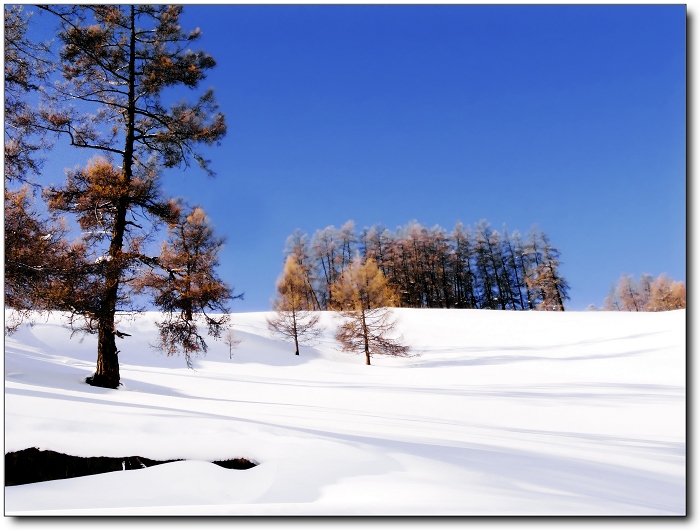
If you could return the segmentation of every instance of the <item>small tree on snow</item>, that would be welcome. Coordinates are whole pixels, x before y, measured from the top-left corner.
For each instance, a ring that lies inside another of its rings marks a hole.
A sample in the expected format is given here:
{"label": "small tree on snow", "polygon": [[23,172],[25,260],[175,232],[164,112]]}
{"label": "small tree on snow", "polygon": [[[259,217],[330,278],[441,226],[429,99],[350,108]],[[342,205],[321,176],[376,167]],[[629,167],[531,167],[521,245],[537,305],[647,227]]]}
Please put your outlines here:
{"label": "small tree on snow", "polygon": [[163,311],[163,318],[156,324],[159,329],[159,340],[156,347],[168,355],[184,352],[188,367],[192,366],[191,355],[207,352],[208,347],[198,327],[198,323],[205,325],[210,336],[218,339],[230,320],[226,303],[233,298],[241,298],[242,294],[233,297],[231,288],[217,276],[215,269],[218,265],[218,254],[224,242],[223,238],[216,237],[204,210],[196,206],[187,214],[182,212],[180,205],[173,205],[177,220],[169,225],[170,236],[168,242],[163,244],[160,255],[156,261],[159,266],[143,276],[139,284],[142,289],[147,288],[153,295],[153,303]]}
{"label": "small tree on snow", "polygon": [[229,347],[230,359],[232,359],[233,350],[241,343],[241,339],[234,335],[233,331],[230,327],[224,336],[224,343]]}
{"label": "small tree on snow", "polygon": [[309,311],[307,293],[309,289],[304,271],[293,256],[289,256],[286,260],[284,270],[277,283],[277,297],[273,304],[276,313],[274,317],[267,320],[269,330],[274,334],[280,335],[286,340],[293,340],[295,345],[295,354],[299,356],[299,344],[307,342],[317,337],[321,332],[319,325],[319,316]]}
{"label": "small tree on snow", "polygon": [[386,279],[373,260],[369,258],[364,264],[356,257],[332,287],[332,298],[344,321],[338,328],[336,339],[341,343],[343,351],[359,353],[364,352],[367,366],[371,364],[370,357],[374,354],[404,357],[409,357],[409,346],[402,344],[402,338],[390,338],[396,328],[388,308],[396,306],[396,294],[390,287]]}

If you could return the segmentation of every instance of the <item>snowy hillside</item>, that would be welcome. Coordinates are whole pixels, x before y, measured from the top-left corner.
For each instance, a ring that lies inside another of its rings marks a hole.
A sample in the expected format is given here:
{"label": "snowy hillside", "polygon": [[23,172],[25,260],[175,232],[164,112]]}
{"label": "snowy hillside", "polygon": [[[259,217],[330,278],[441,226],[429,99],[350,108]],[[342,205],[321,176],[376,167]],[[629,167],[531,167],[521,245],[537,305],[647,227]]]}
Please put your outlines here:
{"label": "snowy hillside", "polygon": [[[5,488],[5,514],[285,514],[366,515],[685,514],[685,310],[662,313],[561,313],[396,309],[402,334],[420,356],[406,359],[374,357],[372,366],[365,366],[363,357],[340,352],[332,336],[337,322],[332,314],[321,315],[328,329],[317,346],[303,348],[298,358],[290,344],[269,338],[264,313],[233,314],[234,329],[242,341],[230,360],[228,345],[212,340],[210,352],[189,370],[182,357],[165,357],[148,347],[156,339],[153,313],[119,327],[133,336],[119,341],[122,385],[117,391],[91,387],[82,382],[94,369],[97,348],[94,337],[70,339],[58,316],[21,328],[5,342],[5,452],[37,447],[79,456],[141,456],[157,460],[186,459],[158,466]],[[224,469],[209,462],[242,456],[261,464],[246,471]]]}

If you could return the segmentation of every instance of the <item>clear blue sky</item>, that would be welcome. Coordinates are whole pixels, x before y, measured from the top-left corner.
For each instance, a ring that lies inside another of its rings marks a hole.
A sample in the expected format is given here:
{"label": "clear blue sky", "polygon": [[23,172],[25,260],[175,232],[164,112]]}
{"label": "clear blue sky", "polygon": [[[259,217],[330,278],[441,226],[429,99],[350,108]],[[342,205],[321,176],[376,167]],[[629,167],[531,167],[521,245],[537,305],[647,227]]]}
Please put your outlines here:
{"label": "clear blue sky", "polygon": [[380,223],[391,230],[412,220],[450,230],[458,220],[471,226],[484,217],[498,230],[503,225],[525,233],[536,223],[562,252],[562,271],[571,286],[568,309],[583,310],[591,303],[601,306],[610,286],[621,274],[662,273],[686,281],[686,11],[684,5],[554,6],[460,6],[186,5],[182,21],[184,29],[202,28],[200,46],[218,61],[201,88],[213,86],[230,129],[221,146],[206,152],[218,177],[211,181],[196,170],[167,172],[164,181],[166,189],[206,208],[218,232],[228,238],[219,273],[246,298],[231,304],[233,312],[267,310],[282,263],[285,240],[297,227],[309,233],[353,219],[358,229]]}

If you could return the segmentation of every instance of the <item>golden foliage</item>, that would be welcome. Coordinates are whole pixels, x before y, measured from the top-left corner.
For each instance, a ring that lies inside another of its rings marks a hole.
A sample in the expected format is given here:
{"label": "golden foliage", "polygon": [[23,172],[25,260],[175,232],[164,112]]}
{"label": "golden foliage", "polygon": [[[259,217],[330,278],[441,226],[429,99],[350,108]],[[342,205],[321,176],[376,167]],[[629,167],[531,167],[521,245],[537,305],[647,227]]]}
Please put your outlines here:
{"label": "golden foliage", "polygon": [[686,308],[686,287],[682,281],[675,281],[662,274],[654,279],[649,274],[643,274],[638,282],[630,275],[622,275],[617,284],[611,289],[611,293],[605,300],[603,310],[634,311],[649,311],[653,312],[666,311]]}
{"label": "golden foliage", "polygon": [[371,364],[371,355],[384,355],[404,357],[410,356],[409,346],[402,344],[402,337],[395,337],[395,325],[388,308],[396,306],[397,300],[396,293],[372,259],[368,259],[363,263],[359,258],[355,258],[337,281],[330,287],[335,310],[339,310],[343,320],[336,334],[336,338],[340,343],[343,351],[359,353],[364,352],[367,365]]}
{"label": "golden foliage", "polygon": [[295,342],[296,355],[299,355],[299,344],[307,343],[319,336],[322,330],[319,326],[319,316],[309,311],[314,307],[309,305],[308,293],[309,289],[308,282],[301,267],[293,256],[289,256],[285,262],[284,270],[277,283],[277,297],[272,305],[277,314],[273,317],[267,319],[268,328],[273,333]]}

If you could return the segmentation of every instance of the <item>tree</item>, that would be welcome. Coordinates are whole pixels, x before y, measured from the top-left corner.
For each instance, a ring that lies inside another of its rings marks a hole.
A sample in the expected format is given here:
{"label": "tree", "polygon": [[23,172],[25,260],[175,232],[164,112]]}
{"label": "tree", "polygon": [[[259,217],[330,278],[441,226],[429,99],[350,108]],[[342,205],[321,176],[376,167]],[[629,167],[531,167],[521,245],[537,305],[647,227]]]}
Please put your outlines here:
{"label": "tree", "polygon": [[208,347],[198,328],[200,322],[207,326],[207,334],[218,339],[230,320],[225,302],[233,298],[241,298],[242,295],[233,296],[231,288],[216,275],[219,253],[224,243],[222,238],[216,237],[204,210],[200,207],[195,207],[186,215],[177,204],[178,221],[171,223],[169,229],[170,235],[152,269],[137,280],[138,290],[153,293],[153,303],[164,313],[164,317],[156,324],[159,329],[159,340],[156,347],[168,355],[173,355],[182,352],[185,356],[188,367],[192,367],[192,355],[206,352]]}
{"label": "tree", "polygon": [[294,233],[287,238],[285,250],[285,255],[294,259],[301,269],[302,274],[305,281],[303,293],[305,300],[305,305],[312,309],[321,310],[321,304],[314,288],[315,280],[315,274],[313,269],[312,259],[309,254],[308,245],[308,236],[297,228]]}
{"label": "tree", "polygon": [[389,286],[386,279],[372,259],[368,259],[363,264],[359,258],[355,258],[336,283],[332,287],[332,296],[337,303],[343,320],[336,334],[336,338],[341,344],[342,350],[356,353],[364,352],[367,366],[371,364],[371,355],[383,355],[409,357],[409,346],[402,344],[402,337],[395,338],[390,336],[395,333],[395,321],[392,320],[388,307],[394,307],[396,303],[396,293]]}
{"label": "tree", "polygon": [[603,311],[621,311],[619,297],[617,296],[616,289],[615,285],[611,285],[609,290],[608,295],[604,300]]}
{"label": "tree", "polygon": [[472,271],[473,244],[470,227],[465,229],[462,223],[458,222],[450,236],[451,241],[454,249],[451,256],[451,260],[453,283],[455,291],[456,307],[461,308],[477,308],[477,299],[474,290],[476,278],[473,269]]}
{"label": "tree", "polygon": [[636,311],[634,312],[644,311],[645,304],[642,298],[642,293],[631,275],[623,275],[618,282],[616,291],[617,299],[623,311]]}
{"label": "tree", "polygon": [[534,263],[531,274],[526,280],[528,290],[535,292],[539,302],[535,309],[542,310],[564,311],[564,300],[568,299],[568,283],[559,272],[559,252],[550,242],[546,234],[533,229],[530,233],[526,252]]}
{"label": "tree", "polygon": [[[526,293],[526,297],[529,302],[529,294],[525,283],[526,271],[524,260],[524,252],[519,232],[515,231],[510,237],[507,232],[504,226],[503,246],[504,264],[508,280],[509,289],[513,297],[513,308],[526,309],[525,299],[523,296],[523,289]],[[529,308],[532,309],[531,303]]]}
{"label": "tree", "polygon": [[16,181],[30,182],[30,176],[38,174],[41,160],[37,158],[38,152],[47,147],[44,136],[38,126],[37,111],[26,101],[29,95],[39,90],[39,86],[46,82],[50,68],[48,57],[49,48],[46,44],[34,43],[26,37],[30,15],[23,11],[23,5],[5,6],[5,42],[4,54],[5,88],[4,108],[5,116],[4,143],[5,183]]}
{"label": "tree", "polygon": [[54,209],[76,215],[84,231],[84,241],[94,249],[101,249],[98,287],[93,297],[98,305],[89,313],[85,330],[98,335],[97,368],[89,384],[113,388],[119,384],[119,368],[115,336],[123,335],[115,328],[117,312],[135,308],[130,303],[129,293],[139,266],[159,264],[157,260],[148,256],[144,248],[149,230],[138,223],[149,222],[156,228],[163,223],[172,223],[177,217],[172,203],[163,197],[158,180],[161,169],[188,165],[193,158],[209,175],[213,174],[208,163],[197,150],[197,146],[217,144],[226,132],[223,114],[217,113],[212,90],[206,91],[195,103],[179,102],[167,108],[162,92],[167,88],[180,86],[195,88],[215,62],[207,53],[190,51],[187,46],[198,38],[199,30],[184,34],[178,24],[182,7],[158,5],[53,5],[41,7],[57,17],[61,27],[58,35],[62,45],[60,70],[64,80],[46,93],[48,100],[41,113],[41,123],[44,129],[67,137],[71,145],[102,154],[84,169],[75,170],[65,186],[49,190],[48,196]]}
{"label": "tree", "polygon": [[481,281],[481,302],[480,307],[484,308],[495,309],[500,305],[502,309],[505,309],[504,298],[501,292],[502,283],[499,274],[499,270],[497,258],[495,254],[497,243],[499,247],[499,233],[492,231],[489,224],[486,220],[482,220],[477,223],[475,230],[475,247],[474,245],[476,267]]}
{"label": "tree", "polygon": [[654,280],[650,283],[650,293],[648,307],[648,311],[665,311],[686,308],[686,291],[685,284],[680,281],[675,281],[669,278],[665,274],[661,274]]}
{"label": "tree", "polygon": [[229,349],[230,359],[232,359],[233,351],[241,342],[241,339],[236,336],[231,328],[229,328],[224,336],[223,342],[227,345]]}
{"label": "tree", "polygon": [[[45,136],[37,126],[37,111],[28,101],[35,98],[40,86],[46,82],[49,70],[48,46],[30,41],[26,36],[31,13],[25,12],[22,6],[5,6],[4,64],[5,68],[4,191],[5,232],[4,236],[5,264],[4,270],[5,304],[14,310],[6,315],[6,332],[11,333],[23,322],[29,320],[36,311],[50,311],[65,300],[57,285],[63,283],[79,269],[80,246],[67,243],[68,226],[60,219],[48,217],[38,211],[37,191],[41,188],[33,181],[41,166],[40,152],[48,147]],[[20,188],[10,189],[17,184],[21,184]]]}
{"label": "tree", "polygon": [[339,274],[337,267],[339,260],[337,259],[338,251],[338,233],[336,228],[331,225],[321,230],[317,230],[314,234],[310,243],[312,258],[316,264],[316,269],[323,272],[318,274],[319,280],[319,285],[318,289],[319,297],[319,302],[324,309],[328,309],[333,303],[331,291],[332,284],[336,281]]}
{"label": "tree", "polygon": [[283,272],[277,283],[277,298],[273,305],[276,315],[267,319],[268,327],[272,333],[294,341],[295,349],[295,355],[299,355],[299,344],[308,342],[317,337],[322,331],[319,326],[319,315],[311,312],[314,306],[310,306],[307,295],[308,287],[304,272],[293,256],[289,256],[286,261]]}
{"label": "tree", "polygon": [[32,312],[44,312],[74,308],[82,305],[87,296],[85,291],[88,286],[85,275],[86,269],[84,247],[79,244],[69,244],[66,240],[67,228],[65,223],[44,219],[33,209],[30,188],[26,186],[14,192],[5,189],[5,231],[4,235],[5,257],[5,304],[14,310],[6,321],[6,333],[13,333],[21,323],[31,319]]}

